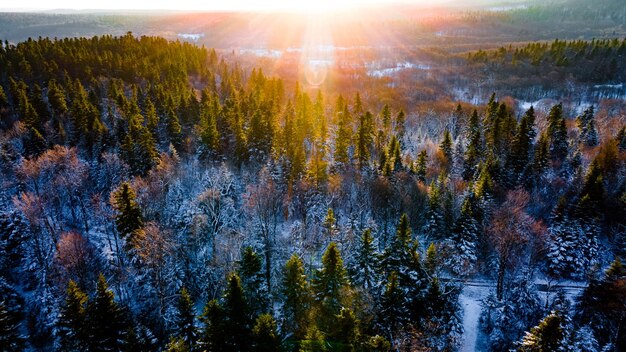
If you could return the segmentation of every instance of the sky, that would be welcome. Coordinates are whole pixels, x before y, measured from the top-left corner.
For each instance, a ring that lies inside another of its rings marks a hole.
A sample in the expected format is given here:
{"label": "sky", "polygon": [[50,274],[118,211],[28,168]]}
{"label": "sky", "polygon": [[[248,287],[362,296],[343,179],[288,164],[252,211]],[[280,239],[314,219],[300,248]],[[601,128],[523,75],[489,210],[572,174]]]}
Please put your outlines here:
{"label": "sky", "polygon": [[247,11],[268,11],[285,10],[308,11],[323,11],[347,9],[359,6],[376,5],[385,5],[395,3],[434,4],[450,2],[450,0],[89,0],[23,0],[18,2],[12,2],[13,7],[0,5],[0,9],[11,10],[52,10],[56,9],[73,10],[93,10],[97,9],[112,10],[118,9],[123,10],[198,10],[217,11],[224,10]]}

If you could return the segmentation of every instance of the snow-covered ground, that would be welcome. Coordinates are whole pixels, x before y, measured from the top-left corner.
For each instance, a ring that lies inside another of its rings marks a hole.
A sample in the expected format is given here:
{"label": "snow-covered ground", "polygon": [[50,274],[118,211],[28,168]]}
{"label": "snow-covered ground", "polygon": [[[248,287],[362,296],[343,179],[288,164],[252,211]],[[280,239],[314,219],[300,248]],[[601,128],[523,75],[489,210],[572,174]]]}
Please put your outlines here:
{"label": "snow-covered ground", "polygon": [[492,288],[488,285],[476,285],[468,284],[463,289],[459,297],[459,300],[463,310],[463,323],[464,333],[461,346],[459,350],[461,352],[472,352],[482,350],[482,342],[481,333],[479,327],[479,320],[481,312],[481,301],[488,296],[489,293]]}

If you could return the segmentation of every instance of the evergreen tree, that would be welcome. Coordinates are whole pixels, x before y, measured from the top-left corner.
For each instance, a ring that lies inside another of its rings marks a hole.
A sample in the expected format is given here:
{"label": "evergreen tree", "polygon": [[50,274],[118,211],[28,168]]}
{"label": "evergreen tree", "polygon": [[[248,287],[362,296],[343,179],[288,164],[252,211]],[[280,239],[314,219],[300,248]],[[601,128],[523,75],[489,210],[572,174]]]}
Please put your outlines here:
{"label": "evergreen tree", "polygon": [[405,125],[406,115],[404,111],[400,110],[397,115],[396,117],[395,126],[395,132],[398,137],[398,139],[402,145],[404,139],[405,133]]}
{"label": "evergreen tree", "polygon": [[59,327],[62,349],[68,351],[80,351],[84,350],[88,342],[88,333],[86,323],[86,319],[88,296],[82,292],[76,283],[71,279],[67,285],[65,302],[61,309],[59,320]]}
{"label": "evergreen tree", "polygon": [[470,186],[468,194],[464,200],[459,217],[452,232],[451,241],[454,254],[451,258],[451,267],[454,272],[461,275],[467,275],[472,272],[477,259],[477,244],[480,233],[480,212],[475,195]]}
{"label": "evergreen tree", "polygon": [[228,352],[232,352],[247,351],[250,345],[251,339],[251,316],[246,297],[238,274],[232,274],[228,277],[223,306],[225,321],[224,335],[225,341],[223,351]]}
{"label": "evergreen tree", "polygon": [[304,267],[301,259],[295,253],[288,261],[285,266],[284,275],[282,284],[283,306],[284,317],[283,330],[297,340],[304,339],[308,329],[309,323],[309,312],[312,298],[311,291],[304,272]]}
{"label": "evergreen tree", "polygon": [[334,158],[335,162],[341,165],[348,165],[350,161],[348,151],[349,145],[350,147],[351,133],[349,123],[349,119],[350,119],[348,110],[345,107],[340,116],[336,133]]}
{"label": "evergreen tree", "polygon": [[5,92],[1,85],[0,88],[0,109],[7,108],[9,105],[9,101]]}
{"label": "evergreen tree", "polygon": [[133,239],[133,235],[135,231],[143,227],[143,220],[140,208],[136,201],[136,196],[134,191],[128,182],[124,182],[112,193],[111,202],[117,213],[115,218],[117,230],[121,237],[127,240],[127,248],[131,248],[134,246]]}
{"label": "evergreen tree", "polygon": [[220,352],[225,350],[227,332],[226,330],[225,313],[223,309],[219,304],[217,300],[212,300],[207,303],[204,309],[203,313],[200,317],[201,326],[200,333],[199,345],[202,351],[213,352]]}
{"label": "evergreen tree", "polygon": [[562,325],[562,317],[554,312],[552,312],[536,326],[526,333],[518,349],[521,352],[539,352],[556,351],[561,350],[564,337],[564,333]]}
{"label": "evergreen tree", "polygon": [[598,138],[597,131],[595,126],[594,117],[594,110],[593,106],[589,106],[581,115],[576,118],[576,123],[579,130],[579,138],[581,142],[587,146],[592,147],[598,145]]}
{"label": "evergreen tree", "polygon": [[378,257],[376,251],[373,237],[370,229],[366,229],[361,236],[358,248],[357,250],[356,265],[354,269],[354,274],[352,275],[354,284],[358,285],[366,290],[372,289],[377,283],[377,277],[376,264]]}
{"label": "evergreen tree", "polygon": [[426,182],[427,160],[427,154],[426,150],[422,150],[418,155],[416,167],[415,168],[415,172],[418,180],[424,183]]}
{"label": "evergreen tree", "polygon": [[357,160],[359,169],[362,169],[369,165],[370,155],[370,151],[372,147],[373,141],[373,115],[369,112],[364,113],[366,114],[360,116],[359,125],[357,130],[356,153]]}
{"label": "evergreen tree", "polygon": [[244,292],[246,292],[246,296],[252,316],[256,316],[269,311],[269,294],[266,281],[262,270],[263,269],[261,257],[250,247],[245,247],[242,252],[241,259],[238,264],[238,273],[240,277]]}
{"label": "evergreen tree", "polygon": [[443,138],[439,147],[440,150],[443,156],[443,170],[450,170],[453,159],[453,151],[452,138],[450,133],[448,129],[445,129],[444,133]]}
{"label": "evergreen tree", "polygon": [[467,181],[472,180],[476,173],[482,150],[481,128],[477,110],[474,110],[470,118],[468,128],[468,137],[469,141],[465,153],[463,171],[463,179]]}
{"label": "evergreen tree", "polygon": [[512,173],[513,183],[515,185],[519,184],[520,179],[524,174],[529,162],[531,156],[532,146],[535,136],[535,131],[534,127],[535,119],[535,115],[533,107],[531,106],[521,119],[511,144],[511,148],[509,157],[507,161],[509,168]]}
{"label": "evergreen tree", "polygon": [[189,350],[191,350],[195,344],[197,339],[197,332],[195,324],[195,316],[193,302],[188,292],[185,287],[181,288],[177,306],[175,321],[175,329],[177,338],[181,339],[183,343],[187,348]]}
{"label": "evergreen tree", "polygon": [[387,280],[384,292],[379,305],[379,314],[378,318],[379,324],[389,339],[393,341],[398,328],[407,323],[409,319],[406,313],[408,308],[408,298],[405,294],[399,283],[397,272],[391,272]]}
{"label": "evergreen tree", "polygon": [[549,147],[549,152],[550,158],[554,161],[563,162],[568,154],[567,130],[565,120],[563,116],[563,111],[562,104],[558,104],[551,108],[548,118],[548,125]]}
{"label": "evergreen tree", "polygon": [[262,314],[257,319],[252,331],[254,341],[252,350],[260,352],[276,352],[280,351],[280,339],[278,334],[275,319],[269,314]]}
{"label": "evergreen tree", "polygon": [[102,273],[98,280],[95,297],[89,303],[87,307],[87,325],[89,330],[88,345],[90,351],[115,351],[122,349],[124,335],[126,330],[126,323],[125,316],[115,300],[113,292],[109,290],[108,285]]}
{"label": "evergreen tree", "polygon": [[330,339],[337,344],[336,350],[341,351],[356,351],[356,346],[360,336],[359,327],[358,327],[360,323],[351,309],[344,307],[342,307],[338,315],[336,315],[335,327],[330,334]]}
{"label": "evergreen tree", "polygon": [[339,312],[349,294],[349,283],[345,267],[340,253],[335,243],[331,242],[324,253],[322,259],[322,268],[317,270],[312,284],[314,295],[318,308],[318,318],[320,330],[327,333],[331,332],[335,322],[334,318]]}

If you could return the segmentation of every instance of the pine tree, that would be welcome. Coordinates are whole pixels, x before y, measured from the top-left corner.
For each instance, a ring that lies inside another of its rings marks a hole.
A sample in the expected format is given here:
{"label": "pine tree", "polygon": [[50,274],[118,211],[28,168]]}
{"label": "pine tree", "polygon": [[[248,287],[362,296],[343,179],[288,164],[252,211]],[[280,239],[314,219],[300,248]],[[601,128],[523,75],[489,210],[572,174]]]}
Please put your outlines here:
{"label": "pine tree", "polygon": [[550,112],[548,118],[548,123],[549,149],[549,153],[550,157],[553,161],[562,162],[564,161],[568,153],[567,129],[563,112],[562,104],[558,104],[553,107]]}
{"label": "pine tree", "polygon": [[282,284],[283,305],[284,317],[283,329],[288,335],[292,335],[295,340],[300,340],[304,338],[309,326],[309,312],[312,299],[310,287],[307,281],[302,260],[295,253],[288,261],[285,266]]}
{"label": "pine tree", "polygon": [[589,106],[581,115],[576,118],[576,123],[579,130],[579,138],[581,142],[587,146],[592,147],[598,145],[598,138],[597,131],[595,127],[594,116],[594,110],[593,106]]}
{"label": "pine tree", "polygon": [[113,292],[108,287],[106,280],[102,274],[99,277],[96,289],[96,294],[87,306],[87,324],[89,331],[88,343],[90,351],[109,351],[118,350],[122,348],[123,337],[126,330],[126,323],[125,316],[115,300]]}
{"label": "pine tree", "polygon": [[224,296],[224,301],[223,305],[225,321],[224,337],[225,341],[223,352],[235,352],[248,350],[251,340],[251,325],[252,321],[250,312],[240,278],[237,274],[231,274],[227,281],[227,287]]}
{"label": "pine tree", "polygon": [[77,284],[71,279],[67,285],[65,302],[61,309],[60,317],[58,322],[61,340],[61,344],[66,351],[79,351],[84,350],[88,342],[88,333],[86,323],[86,318],[88,297],[85,293],[81,291]]}
{"label": "pine tree", "polygon": [[269,311],[269,294],[265,278],[263,272],[262,261],[260,256],[250,247],[245,247],[242,252],[241,259],[238,263],[238,273],[240,277],[244,292],[246,292],[246,297],[248,301],[248,306],[252,315],[256,316]]}
{"label": "pine tree", "polygon": [[352,310],[343,306],[339,313],[335,317],[335,327],[329,335],[330,339],[334,342],[338,344],[337,349],[340,351],[356,351],[356,346],[360,336],[359,327],[360,322],[359,321]]}
{"label": "pine tree", "polygon": [[135,231],[143,227],[143,220],[140,208],[136,201],[136,195],[129,183],[124,182],[112,193],[111,202],[117,213],[115,218],[117,230],[121,237],[127,241],[127,248],[132,248],[134,245],[132,236]]}
{"label": "pine tree", "polygon": [[350,147],[351,133],[349,123],[349,119],[350,119],[348,110],[345,108],[340,114],[336,135],[335,142],[335,146],[334,159],[336,164],[347,166],[350,161],[348,151],[349,145]]}
{"label": "pine tree", "polygon": [[193,302],[188,292],[185,287],[182,287],[180,291],[177,307],[175,322],[176,336],[180,339],[188,349],[192,349],[196,342],[197,338],[197,331],[195,325],[195,316]]}
{"label": "pine tree", "polygon": [[177,115],[171,108],[166,115],[166,129],[168,138],[170,143],[176,148],[180,148],[182,143],[182,128],[180,124],[179,119]]}
{"label": "pine tree", "polygon": [[395,123],[395,131],[401,144],[402,144],[404,139],[405,133],[405,125],[406,115],[404,111],[400,110],[397,115]]}
{"label": "pine tree", "polygon": [[512,180],[514,185],[519,184],[520,179],[524,174],[529,162],[531,156],[532,146],[536,133],[534,128],[535,118],[534,108],[531,106],[521,119],[512,142],[509,158],[507,160],[509,168],[512,173]]}
{"label": "pine tree", "polygon": [[202,351],[213,352],[220,352],[225,349],[226,339],[226,330],[225,313],[223,309],[219,304],[217,300],[210,300],[204,308],[203,314],[199,317],[201,324],[199,346]]}
{"label": "pine tree", "polygon": [[527,332],[522,341],[518,351],[523,352],[538,352],[557,351],[562,348],[564,333],[562,325],[562,317],[554,312],[552,312],[537,325]]}
{"label": "pine tree", "polygon": [[379,324],[390,340],[394,341],[394,335],[398,328],[407,323],[409,319],[407,314],[408,304],[408,298],[400,285],[397,273],[393,270],[389,275],[379,307],[379,314],[378,318]]}
{"label": "pine tree", "polygon": [[262,314],[257,319],[252,331],[254,341],[253,344],[253,350],[260,352],[276,352],[280,351],[280,340],[277,331],[276,322],[270,314]]}
{"label": "pine tree", "polygon": [[356,264],[354,270],[354,275],[352,275],[354,284],[368,290],[372,289],[377,283],[377,277],[376,264],[378,257],[374,243],[374,239],[371,232],[371,229],[366,229],[361,236],[357,251]]}
{"label": "pine tree", "polygon": [[472,180],[476,173],[482,150],[481,128],[479,120],[478,113],[475,109],[470,118],[468,128],[468,137],[469,141],[465,153],[463,169],[463,179],[467,181]]}
{"label": "pine tree", "polygon": [[363,169],[369,165],[370,155],[370,151],[372,147],[373,141],[373,117],[370,112],[366,112],[366,113],[360,116],[359,125],[357,131],[356,152],[356,156],[358,163],[359,169]]}
{"label": "pine tree", "polygon": [[452,270],[459,275],[467,275],[472,272],[477,259],[477,251],[476,247],[480,233],[480,211],[478,208],[477,200],[470,186],[468,194],[464,200],[459,218],[458,218],[451,236],[452,247],[455,253],[450,257]]}
{"label": "pine tree", "polygon": [[450,133],[447,127],[444,132],[443,138],[439,147],[440,150],[443,156],[443,170],[450,170],[452,165],[453,157],[453,153],[452,138]]}
{"label": "pine tree", "polygon": [[349,294],[349,285],[350,285],[341,255],[335,243],[331,242],[324,253],[322,259],[322,268],[316,271],[312,286],[315,300],[318,306],[318,318],[320,330],[327,333],[331,332],[334,322],[334,316],[338,314]]}
{"label": "pine tree", "polygon": [[9,101],[5,92],[1,85],[0,87],[0,109],[3,109],[8,107],[9,105]]}
{"label": "pine tree", "polygon": [[418,180],[424,183],[426,182],[427,160],[427,154],[426,150],[422,150],[418,155],[416,167],[415,168],[415,172]]}

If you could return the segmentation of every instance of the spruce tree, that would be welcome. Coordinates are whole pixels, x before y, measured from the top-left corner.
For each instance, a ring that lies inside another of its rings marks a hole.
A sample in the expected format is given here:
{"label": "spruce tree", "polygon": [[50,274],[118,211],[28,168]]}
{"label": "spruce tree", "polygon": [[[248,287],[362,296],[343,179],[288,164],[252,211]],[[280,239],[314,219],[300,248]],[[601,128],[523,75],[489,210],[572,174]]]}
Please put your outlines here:
{"label": "spruce tree", "polygon": [[598,146],[598,137],[594,119],[594,110],[593,106],[588,107],[590,108],[585,109],[581,115],[576,118],[576,124],[579,130],[579,141],[589,147]]}
{"label": "spruce tree", "polygon": [[518,349],[519,352],[538,352],[557,351],[563,348],[564,331],[562,326],[563,320],[561,316],[554,312],[552,312],[536,326],[526,333]]}
{"label": "spruce tree", "polygon": [[482,150],[481,128],[477,110],[474,110],[470,118],[468,128],[468,136],[469,142],[466,149],[463,164],[463,179],[467,181],[472,180],[476,173]]}
{"label": "spruce tree", "polygon": [[188,349],[192,349],[196,342],[197,338],[197,330],[195,324],[195,315],[193,302],[188,292],[185,287],[182,287],[179,294],[175,319],[175,329],[177,338],[181,339],[182,341]]}
{"label": "spruce tree", "polygon": [[269,294],[265,278],[263,273],[263,269],[261,257],[250,247],[245,247],[242,252],[241,259],[238,263],[238,272],[245,293],[252,316],[256,316],[269,311]]}
{"label": "spruce tree", "polygon": [[276,322],[270,314],[263,314],[258,317],[252,330],[253,340],[253,350],[260,352],[276,352],[280,351],[280,339],[277,330]]}
{"label": "spruce tree", "polygon": [[511,144],[509,157],[507,161],[508,166],[512,175],[512,180],[514,185],[519,184],[520,179],[524,174],[525,169],[528,167],[530,155],[531,157],[532,146],[535,136],[534,124],[535,122],[535,115],[533,107],[531,106],[521,119]]}
{"label": "spruce tree", "polygon": [[133,233],[137,230],[143,227],[143,220],[140,208],[136,201],[136,195],[129,183],[124,182],[112,193],[111,202],[117,214],[115,218],[117,231],[123,239],[126,239],[127,248],[132,248],[133,244]]}
{"label": "spruce tree", "polygon": [[427,154],[426,150],[422,150],[418,155],[415,171],[418,180],[424,183],[426,182],[427,160]]}
{"label": "spruce tree", "polygon": [[226,338],[227,334],[226,327],[225,314],[224,310],[220,305],[217,300],[211,300],[206,305],[202,314],[199,319],[201,323],[199,346],[202,351],[213,352],[222,352],[226,347]]}
{"label": "spruce tree", "polygon": [[88,344],[90,351],[112,351],[121,349],[126,328],[126,320],[122,310],[115,301],[113,292],[109,289],[106,280],[101,273],[98,280],[95,297],[88,303],[87,310],[87,324],[89,331]]}
{"label": "spruce tree", "polygon": [[349,352],[356,351],[357,343],[360,337],[359,326],[360,323],[353,311],[347,307],[342,307],[339,313],[335,317],[335,326],[329,335],[330,340],[337,344],[337,350]]}
{"label": "spruce tree", "polygon": [[311,289],[306,279],[303,262],[297,254],[293,254],[287,262],[285,266],[282,284],[283,306],[284,316],[283,329],[287,334],[292,336],[296,340],[303,340],[308,330],[310,308],[312,301]]}
{"label": "spruce tree", "polygon": [[551,108],[548,118],[548,123],[549,149],[549,153],[550,157],[553,161],[562,162],[564,161],[568,153],[567,130],[565,120],[563,116],[563,108],[561,103]]}
{"label": "spruce tree", "polygon": [[349,294],[349,285],[350,285],[340,252],[335,243],[331,242],[324,253],[322,259],[322,268],[316,271],[312,284],[314,295],[318,308],[318,318],[320,330],[327,333],[331,332],[334,322],[334,316],[338,314]]}
{"label": "spruce tree", "polygon": [[453,157],[453,151],[452,138],[450,133],[447,127],[444,132],[443,138],[440,144],[439,148],[443,156],[443,170],[450,170],[452,165]]}
{"label": "spruce tree", "polygon": [[361,236],[357,251],[356,264],[354,270],[353,281],[355,285],[358,285],[366,290],[372,289],[377,283],[377,275],[376,264],[378,257],[375,247],[371,229],[366,229]]}
{"label": "spruce tree", "polygon": [[373,118],[371,112],[367,112],[360,116],[358,130],[357,128],[356,155],[359,169],[363,169],[369,165],[370,155],[370,151],[372,147],[373,141]]}
{"label": "spruce tree", "polygon": [[70,351],[83,351],[88,342],[88,334],[86,317],[88,297],[78,286],[73,280],[70,280],[67,285],[65,302],[62,306],[58,324],[59,324],[60,339],[63,350]]}
{"label": "spruce tree", "polygon": [[473,191],[470,185],[468,194],[463,202],[460,215],[452,232],[451,240],[454,253],[450,258],[452,270],[456,273],[462,275],[468,275],[473,271],[477,258],[477,244],[480,233],[480,211],[478,207],[477,200]]}
{"label": "spruce tree", "polygon": [[340,165],[347,166],[350,161],[348,151],[349,145],[350,147],[351,133],[349,123],[349,112],[346,107],[340,114],[336,135],[335,142],[335,148],[334,157],[335,163]]}
{"label": "spruce tree", "polygon": [[226,290],[224,295],[223,304],[225,323],[224,333],[225,341],[223,352],[236,352],[248,350],[251,340],[251,326],[252,320],[246,297],[239,276],[233,273],[228,277]]}

